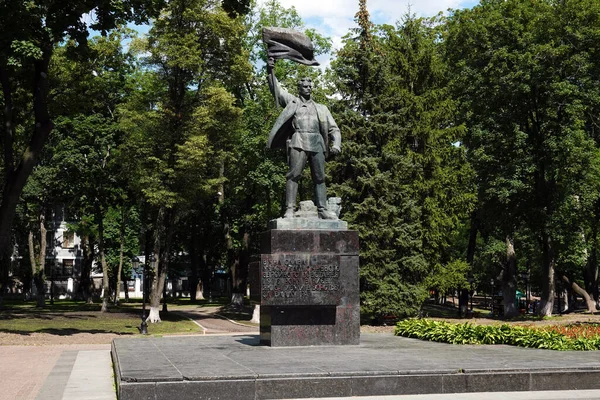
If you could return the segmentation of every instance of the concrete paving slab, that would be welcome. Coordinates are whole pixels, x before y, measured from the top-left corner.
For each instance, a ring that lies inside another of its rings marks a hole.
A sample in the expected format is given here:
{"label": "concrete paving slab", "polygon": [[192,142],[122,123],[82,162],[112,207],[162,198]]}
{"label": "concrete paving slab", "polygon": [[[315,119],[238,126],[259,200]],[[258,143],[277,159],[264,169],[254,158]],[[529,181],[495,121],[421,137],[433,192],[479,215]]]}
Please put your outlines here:
{"label": "concrete paving slab", "polygon": [[61,400],[116,400],[116,396],[110,355],[110,351],[106,350],[93,350],[89,351],[79,351],[76,358]]}
{"label": "concrete paving slab", "polygon": [[47,377],[36,398],[36,400],[61,400],[70,375],[77,356],[78,351],[74,350],[68,350],[62,352],[51,372]]}
{"label": "concrete paving slab", "polygon": [[[275,348],[260,346],[258,335],[215,337],[211,336],[115,339],[112,352],[121,400],[153,397],[159,399],[179,393],[178,399],[252,399],[353,396],[493,391],[514,391],[582,389],[600,389],[600,352],[561,352],[505,346],[463,346],[421,341],[385,334],[363,334],[359,346],[332,346]],[[143,397],[136,389],[142,381],[148,383],[155,382],[154,386],[144,385]],[[227,385],[215,385],[215,380],[227,381]],[[199,353],[204,355],[202,361],[195,365]],[[171,372],[167,380],[164,372],[167,368]]]}

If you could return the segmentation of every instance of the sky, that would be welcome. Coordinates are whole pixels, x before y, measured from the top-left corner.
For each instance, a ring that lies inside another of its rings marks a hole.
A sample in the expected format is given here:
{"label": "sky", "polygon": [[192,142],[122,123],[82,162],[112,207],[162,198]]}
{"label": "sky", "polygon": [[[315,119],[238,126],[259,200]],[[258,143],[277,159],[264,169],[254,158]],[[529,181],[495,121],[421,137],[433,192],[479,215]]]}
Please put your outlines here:
{"label": "sky", "polygon": [[[348,33],[349,29],[355,27],[354,17],[358,9],[359,0],[278,0],[285,8],[295,7],[299,14],[303,19],[308,28],[313,28],[324,35],[332,38],[334,50],[341,47],[341,37]],[[450,8],[462,8],[471,7],[479,2],[476,0],[367,0],[367,8],[374,24],[395,24],[410,8],[410,12],[418,16],[432,16],[441,11],[444,12]],[[328,64],[329,54],[316,59],[323,64]],[[263,4],[267,0],[259,0],[259,4]]]}
{"label": "sky", "polygon": [[[319,33],[332,39],[333,45],[333,50],[339,49],[341,45],[341,39],[351,28],[356,27],[354,18],[359,6],[359,0],[279,0],[280,4],[286,8],[295,7],[308,28],[313,28]],[[374,24],[394,24],[402,18],[410,8],[410,13],[420,16],[432,16],[440,12],[444,12],[450,9],[464,8],[471,7],[477,4],[479,0],[367,0],[367,8]],[[324,70],[329,65],[331,54],[327,54],[316,57]],[[148,25],[138,26],[129,24],[141,34],[148,33]],[[268,0],[258,0],[259,5],[265,4]],[[86,15],[83,20],[89,23],[90,16]]]}

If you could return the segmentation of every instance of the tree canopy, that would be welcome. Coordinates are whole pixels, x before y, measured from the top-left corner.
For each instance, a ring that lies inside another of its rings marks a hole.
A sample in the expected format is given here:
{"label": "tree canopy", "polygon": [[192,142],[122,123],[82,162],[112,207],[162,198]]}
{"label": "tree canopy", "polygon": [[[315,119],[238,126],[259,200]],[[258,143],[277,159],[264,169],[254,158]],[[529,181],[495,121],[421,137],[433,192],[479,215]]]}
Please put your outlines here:
{"label": "tree canopy", "polygon": [[[297,11],[270,0],[261,5],[245,0],[211,0],[51,1],[4,1],[0,6],[0,58],[2,158],[0,204],[0,283],[7,287],[10,277],[31,281],[43,291],[45,233],[55,205],[64,204],[72,210],[71,228],[82,238],[81,296],[92,299],[88,276],[93,265],[103,270],[105,305],[130,268],[132,255],[153,255],[151,320],[159,321],[158,306],[168,273],[176,267],[189,275],[192,295],[200,294],[216,270],[230,272],[234,293],[245,293],[249,259],[259,251],[259,234],[281,213],[286,171],[285,155],[265,149],[268,133],[279,114],[267,85],[262,27],[277,26],[303,31],[314,43],[316,56],[331,54],[331,67],[320,70],[281,60],[274,68],[283,86],[293,93],[300,74],[313,78],[315,100],[328,106],[342,132],[342,153],[327,162],[329,193],[342,198],[342,217],[360,236],[360,280],[362,312],[370,318],[417,315],[425,299],[468,289],[489,292],[491,278],[504,296],[506,316],[519,312],[510,300],[524,285],[518,274],[527,273],[533,290],[541,295],[540,314],[551,315],[556,294],[570,291],[586,298],[590,311],[598,301],[598,223],[600,219],[600,4],[595,0],[535,1],[483,0],[474,7],[428,18],[407,14],[393,25],[373,24],[366,0],[358,0],[355,24],[332,55],[332,39],[306,26]],[[28,267],[10,268],[11,250],[28,259]],[[126,27],[129,22],[150,24],[148,34],[140,35]],[[300,194],[312,192],[308,170],[300,181]]]}

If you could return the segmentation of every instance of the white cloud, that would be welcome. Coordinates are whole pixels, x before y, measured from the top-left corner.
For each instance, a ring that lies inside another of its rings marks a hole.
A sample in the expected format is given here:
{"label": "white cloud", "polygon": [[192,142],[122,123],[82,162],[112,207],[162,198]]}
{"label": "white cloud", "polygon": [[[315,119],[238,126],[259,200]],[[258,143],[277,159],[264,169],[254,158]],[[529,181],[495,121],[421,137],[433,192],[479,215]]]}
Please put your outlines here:
{"label": "white cloud", "polygon": [[[294,6],[309,28],[314,28],[319,32],[332,38],[334,45],[334,49],[339,48],[341,44],[341,37],[347,33],[349,29],[356,26],[354,18],[359,6],[358,0],[279,0],[282,5],[287,8]],[[449,8],[459,8],[472,6],[478,2],[474,0],[392,0],[367,0],[367,7],[373,22],[377,24],[385,23],[394,25],[409,10],[418,16],[432,16],[441,11],[445,11]],[[259,4],[264,4],[265,0],[259,0]]]}

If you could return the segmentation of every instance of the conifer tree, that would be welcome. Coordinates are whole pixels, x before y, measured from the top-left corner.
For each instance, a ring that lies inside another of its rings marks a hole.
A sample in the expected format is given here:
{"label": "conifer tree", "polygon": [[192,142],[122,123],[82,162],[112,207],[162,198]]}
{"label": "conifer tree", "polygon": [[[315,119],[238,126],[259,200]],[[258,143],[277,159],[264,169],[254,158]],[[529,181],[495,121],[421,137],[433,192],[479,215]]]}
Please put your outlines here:
{"label": "conifer tree", "polygon": [[334,105],[335,117],[342,131],[343,141],[342,155],[331,164],[332,189],[343,198],[344,218],[359,232],[361,241],[361,290],[362,310],[376,318],[387,315],[405,316],[416,314],[427,295],[425,281],[432,271],[452,261],[445,249],[462,213],[468,209],[472,198],[468,189],[469,175],[462,148],[453,146],[460,138],[462,127],[452,127],[453,105],[444,89],[444,67],[438,54],[436,30],[432,22],[407,15],[397,26],[375,26],[370,22],[366,2],[361,0],[355,19],[359,26],[344,38],[344,44],[332,66],[332,83],[342,99]]}

